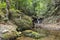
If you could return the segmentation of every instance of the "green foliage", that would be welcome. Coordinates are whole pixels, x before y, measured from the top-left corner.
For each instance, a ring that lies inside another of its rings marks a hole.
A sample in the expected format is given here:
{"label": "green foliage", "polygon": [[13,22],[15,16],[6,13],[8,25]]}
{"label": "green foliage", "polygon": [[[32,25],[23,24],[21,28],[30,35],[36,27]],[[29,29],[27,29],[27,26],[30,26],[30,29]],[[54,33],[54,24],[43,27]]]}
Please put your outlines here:
{"label": "green foliage", "polygon": [[[43,16],[44,16],[48,13],[45,12],[47,12],[49,8],[48,9],[49,6],[48,5],[52,4],[51,1],[51,0],[46,1],[48,0],[10,0],[10,7],[11,9],[15,9],[22,10],[23,13],[28,15],[31,16],[36,14],[38,17]],[[0,8],[3,8],[1,7],[5,8],[6,7],[6,3],[4,2],[2,3],[0,3],[1,4]],[[47,6],[48,6],[48,7],[47,8]]]}
{"label": "green foliage", "polygon": [[[35,14],[39,17],[44,15],[44,13],[45,15],[48,9],[47,7],[51,2],[51,0],[46,1],[48,0],[19,0],[15,2],[16,4],[15,8],[16,7],[18,9],[23,10],[24,13],[30,16],[34,15]],[[18,4],[17,5],[17,3],[18,3]]]}
{"label": "green foliage", "polygon": [[39,0],[41,1],[37,0],[35,9],[38,17],[40,17],[44,15],[47,10],[47,6],[49,5],[48,2],[49,4],[49,0],[48,1],[47,3],[47,0]]}
{"label": "green foliage", "polygon": [[10,2],[10,7],[11,9],[15,9],[15,1],[11,0],[9,0]]}
{"label": "green foliage", "polygon": [[6,3],[4,2],[2,3],[0,3],[0,9],[5,8],[6,8]]}
{"label": "green foliage", "polygon": [[[10,0],[10,7],[11,9],[18,9],[18,10],[22,10],[23,13],[27,15],[31,16],[36,14],[36,16],[41,17],[41,16],[50,16],[52,14],[51,12],[54,9],[54,6],[52,7],[52,4],[54,4],[52,3],[52,0]],[[0,3],[1,5],[0,5],[0,8],[6,8],[6,3],[5,2]],[[50,7],[50,11],[48,11]],[[47,11],[48,11],[48,12]]]}

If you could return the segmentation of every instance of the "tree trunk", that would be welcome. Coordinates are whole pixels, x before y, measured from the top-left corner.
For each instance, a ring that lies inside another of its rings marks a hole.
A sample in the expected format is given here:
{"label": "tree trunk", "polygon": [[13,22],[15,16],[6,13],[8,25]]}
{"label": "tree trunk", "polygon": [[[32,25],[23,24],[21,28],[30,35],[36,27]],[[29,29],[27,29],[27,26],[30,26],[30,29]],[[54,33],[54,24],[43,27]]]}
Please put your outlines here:
{"label": "tree trunk", "polygon": [[10,5],[9,0],[6,0],[6,18],[9,19],[8,17],[9,13]]}

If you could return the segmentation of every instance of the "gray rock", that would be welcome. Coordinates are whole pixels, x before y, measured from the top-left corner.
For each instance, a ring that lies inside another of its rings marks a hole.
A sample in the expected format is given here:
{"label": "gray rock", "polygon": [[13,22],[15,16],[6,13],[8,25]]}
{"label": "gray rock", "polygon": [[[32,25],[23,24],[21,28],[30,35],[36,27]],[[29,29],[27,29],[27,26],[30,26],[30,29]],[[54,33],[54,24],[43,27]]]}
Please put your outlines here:
{"label": "gray rock", "polygon": [[4,26],[4,24],[0,24],[0,40],[2,40],[3,37],[1,36],[4,34],[12,31],[16,31],[16,26],[14,25],[9,25],[5,24]]}

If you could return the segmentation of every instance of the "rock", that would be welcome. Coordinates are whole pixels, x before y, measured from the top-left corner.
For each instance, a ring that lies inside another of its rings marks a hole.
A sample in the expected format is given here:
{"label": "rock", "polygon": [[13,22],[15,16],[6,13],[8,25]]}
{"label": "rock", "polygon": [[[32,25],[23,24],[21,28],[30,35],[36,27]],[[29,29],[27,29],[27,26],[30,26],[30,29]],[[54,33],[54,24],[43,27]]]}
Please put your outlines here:
{"label": "rock", "polygon": [[17,26],[13,25],[1,24],[0,25],[0,32],[7,31],[13,31],[11,30],[15,31]]}
{"label": "rock", "polygon": [[17,30],[19,31],[23,31],[27,29],[31,29],[32,27],[32,18],[22,13],[16,11],[16,10],[14,11],[13,11],[12,15],[12,19],[17,26],[18,26]]}
{"label": "rock", "polygon": [[42,37],[43,37],[47,36],[44,34],[40,34],[31,30],[27,30],[23,31],[23,33],[25,36],[34,38],[38,39]]}
{"label": "rock", "polygon": [[9,40],[7,39],[11,40],[15,40],[16,38],[21,36],[21,32],[14,31],[7,33],[3,34],[2,38],[3,36],[3,38]]}
{"label": "rock", "polygon": [[15,20],[15,21],[18,26],[17,30],[23,31],[29,29],[33,28],[32,27],[32,19],[28,16],[24,15],[21,20]]}
{"label": "rock", "polygon": [[[0,24],[0,38],[5,38],[3,37],[5,33],[6,34],[11,33],[11,35],[13,31],[16,32],[16,26],[14,25],[10,25],[4,24]],[[13,36],[13,35],[12,34],[12,36]]]}

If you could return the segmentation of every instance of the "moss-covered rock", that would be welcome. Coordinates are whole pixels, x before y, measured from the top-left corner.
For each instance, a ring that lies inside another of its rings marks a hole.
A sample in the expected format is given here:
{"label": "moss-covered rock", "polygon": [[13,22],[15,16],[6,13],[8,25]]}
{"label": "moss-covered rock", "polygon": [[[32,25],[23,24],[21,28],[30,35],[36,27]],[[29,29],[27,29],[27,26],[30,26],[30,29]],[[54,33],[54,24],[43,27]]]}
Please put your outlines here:
{"label": "moss-covered rock", "polygon": [[42,38],[40,37],[45,37],[47,35],[43,34],[40,34],[31,30],[26,30],[22,32],[24,33],[23,34],[28,37],[31,37],[37,39]]}
{"label": "moss-covered rock", "polygon": [[25,15],[26,16],[21,17],[23,18],[17,22],[18,21],[14,21],[19,25],[18,30],[24,31],[22,30],[24,30],[33,28],[32,27],[32,21],[30,17]]}
{"label": "moss-covered rock", "polygon": [[2,38],[5,39],[14,39],[21,36],[21,32],[13,31],[11,32],[9,32],[2,35]]}
{"label": "moss-covered rock", "polygon": [[0,24],[0,38],[6,39],[15,38],[16,36],[20,36],[21,32],[17,32],[16,29],[17,26],[13,24],[8,25],[10,24]]}
{"label": "moss-covered rock", "polygon": [[18,26],[17,30],[22,31],[26,29],[31,29],[32,27],[32,18],[26,15],[20,11],[18,10],[11,10],[12,15],[12,19],[14,23]]}

